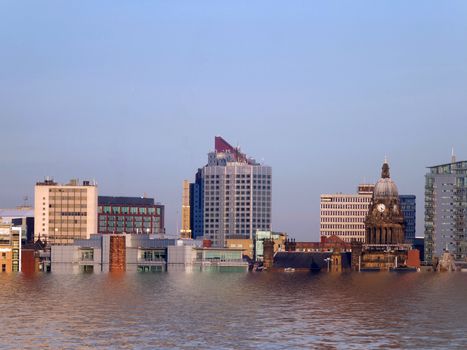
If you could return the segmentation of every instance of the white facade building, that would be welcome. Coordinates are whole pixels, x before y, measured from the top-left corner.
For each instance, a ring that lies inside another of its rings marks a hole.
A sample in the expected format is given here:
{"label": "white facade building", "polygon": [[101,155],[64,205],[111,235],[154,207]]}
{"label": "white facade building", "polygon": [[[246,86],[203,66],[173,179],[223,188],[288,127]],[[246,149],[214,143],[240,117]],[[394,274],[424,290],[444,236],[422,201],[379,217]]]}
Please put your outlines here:
{"label": "white facade building", "polygon": [[216,146],[214,152],[209,153],[208,164],[202,168],[203,188],[204,238],[211,240],[214,247],[225,247],[226,239],[231,238],[253,239],[256,230],[271,231],[272,170],[270,166],[261,165],[252,159],[241,153],[238,148],[234,148],[221,138],[216,136]]}
{"label": "white facade building", "polygon": [[362,184],[358,186],[358,194],[322,194],[320,197],[320,236],[330,237],[334,235],[340,238],[346,242],[350,242],[354,240],[361,242],[365,242],[365,219],[368,214],[368,209],[373,193],[374,185],[370,184]]}

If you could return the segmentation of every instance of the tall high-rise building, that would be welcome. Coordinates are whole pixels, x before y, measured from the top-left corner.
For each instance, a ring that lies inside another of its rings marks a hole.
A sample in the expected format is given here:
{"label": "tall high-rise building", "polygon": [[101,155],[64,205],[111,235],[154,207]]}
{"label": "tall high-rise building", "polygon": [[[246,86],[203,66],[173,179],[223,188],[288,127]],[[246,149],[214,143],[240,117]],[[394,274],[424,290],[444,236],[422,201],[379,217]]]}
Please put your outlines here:
{"label": "tall high-rise building", "polygon": [[45,239],[51,244],[68,244],[72,243],[74,239],[88,239],[91,234],[97,233],[97,185],[89,181],[84,181],[80,184],[78,180],[72,180],[67,184],[63,185],[57,183],[50,179],[46,179],[45,181],[36,183],[35,190],[34,224],[35,236],[36,241],[38,238]]}
{"label": "tall high-rise building", "polygon": [[165,233],[164,224],[164,205],[155,203],[154,198],[128,197],[98,196],[98,232],[104,234],[118,233],[141,234],[149,234],[162,235]]}
{"label": "tall high-rise building", "polygon": [[369,204],[373,193],[374,185],[370,184],[359,184],[357,194],[322,194],[320,197],[320,235],[325,237],[336,236],[346,242],[350,242],[353,240],[360,242],[364,242],[365,238],[365,219],[368,213]]}
{"label": "tall high-rise building", "polygon": [[192,231],[192,237],[195,238],[203,236],[204,224],[204,214],[203,210],[204,200],[204,184],[202,176],[202,170],[199,168],[195,176],[195,182],[190,184],[190,227]]}
{"label": "tall high-rise building", "polygon": [[404,226],[405,242],[413,244],[415,239],[416,233],[416,195],[399,195],[401,209],[404,219]]}
{"label": "tall high-rise building", "polygon": [[[200,200],[202,212],[194,213],[198,208],[196,202],[193,208],[194,221],[203,218],[203,234],[205,238],[211,240],[214,246],[225,246],[226,239],[239,238],[253,238],[257,230],[266,231],[271,231],[271,204],[272,182],[272,168],[261,164],[243,154],[238,147],[233,147],[221,137],[215,137],[215,151],[208,153],[208,164],[198,171],[196,181],[192,187],[193,192],[199,191],[200,196],[194,200]],[[194,228],[196,237],[198,233],[195,221]]]}
{"label": "tall high-rise building", "polygon": [[454,258],[460,260],[467,258],[467,161],[456,161],[454,154],[450,163],[428,167],[429,171],[425,177],[425,261],[432,262],[434,258],[440,258],[444,252],[449,252],[454,255]]}
{"label": "tall high-rise building", "polygon": [[180,237],[183,238],[191,238],[190,213],[190,185],[188,181],[189,180],[184,180],[183,184],[182,205],[182,223],[180,233]]}

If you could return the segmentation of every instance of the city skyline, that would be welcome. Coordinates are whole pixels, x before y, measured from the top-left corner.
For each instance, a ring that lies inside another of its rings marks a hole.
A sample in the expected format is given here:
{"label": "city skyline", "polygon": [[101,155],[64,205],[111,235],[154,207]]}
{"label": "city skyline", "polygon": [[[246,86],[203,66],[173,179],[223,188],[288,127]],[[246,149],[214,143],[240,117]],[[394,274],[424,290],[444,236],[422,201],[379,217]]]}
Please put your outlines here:
{"label": "city skyline", "polygon": [[[212,138],[217,134],[247,150],[250,155],[274,169],[274,188],[272,204],[272,228],[304,240],[317,240],[319,236],[319,199],[321,193],[353,193],[361,182],[375,183],[379,176],[379,166],[386,155],[401,193],[415,193],[420,214],[423,207],[425,167],[449,162],[451,146],[455,148],[458,160],[467,159],[467,107],[464,102],[467,91],[466,3],[456,1],[439,7],[430,2],[364,2],[335,5],[328,3],[305,3],[295,6],[266,2],[229,4],[211,3],[185,4],[182,11],[176,4],[102,4],[84,3],[72,11],[64,5],[46,6],[36,3],[5,2],[0,5],[0,37],[4,46],[0,69],[0,95],[4,167],[0,179],[5,184],[0,191],[1,207],[21,205],[25,194],[32,205],[34,183],[49,175],[61,183],[75,177],[98,180],[100,195],[131,196],[147,194],[166,206],[166,230],[174,234],[180,225],[182,181],[189,179],[212,149]],[[423,215],[417,215],[417,236],[423,235]]]}

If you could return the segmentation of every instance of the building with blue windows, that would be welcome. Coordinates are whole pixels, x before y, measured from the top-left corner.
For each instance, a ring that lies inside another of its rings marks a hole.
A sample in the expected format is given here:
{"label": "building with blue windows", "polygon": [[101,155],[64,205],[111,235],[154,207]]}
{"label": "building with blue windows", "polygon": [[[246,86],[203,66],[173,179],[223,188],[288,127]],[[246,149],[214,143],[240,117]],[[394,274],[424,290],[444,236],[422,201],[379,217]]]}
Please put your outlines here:
{"label": "building with blue windows", "polygon": [[404,218],[404,222],[405,242],[413,244],[415,239],[416,231],[416,195],[399,195],[401,210],[403,214]]}
{"label": "building with blue windows", "polygon": [[203,229],[204,217],[203,213],[204,193],[204,186],[202,176],[202,170],[199,168],[195,176],[195,182],[190,184],[190,204],[190,226],[192,233],[192,238],[195,239],[198,237],[203,236]]}

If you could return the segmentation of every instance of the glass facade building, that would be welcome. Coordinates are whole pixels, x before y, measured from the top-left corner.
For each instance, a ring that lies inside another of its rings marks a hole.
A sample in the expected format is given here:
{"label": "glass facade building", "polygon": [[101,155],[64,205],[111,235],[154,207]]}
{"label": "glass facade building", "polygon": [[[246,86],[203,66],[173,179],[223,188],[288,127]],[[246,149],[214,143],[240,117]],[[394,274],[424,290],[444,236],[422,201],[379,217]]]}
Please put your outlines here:
{"label": "glass facade building", "polygon": [[401,210],[403,214],[404,218],[404,226],[405,242],[408,243],[413,244],[415,239],[416,233],[416,195],[399,195]]}
{"label": "glass facade building", "polygon": [[204,217],[203,213],[204,193],[204,185],[202,177],[202,170],[199,168],[195,176],[195,182],[190,184],[190,227],[192,231],[192,238],[195,239],[198,237],[203,236],[203,231]]}
{"label": "glass facade building", "polygon": [[467,258],[467,161],[456,162],[454,156],[451,163],[429,167],[429,171],[425,177],[425,261],[431,262],[436,258],[440,258],[444,252],[448,252],[452,254],[456,260],[463,260]]}
{"label": "glass facade building", "polygon": [[127,197],[98,196],[98,232],[104,234],[116,233],[143,234],[165,234],[164,223],[164,206],[160,204],[155,204],[153,198]]}

